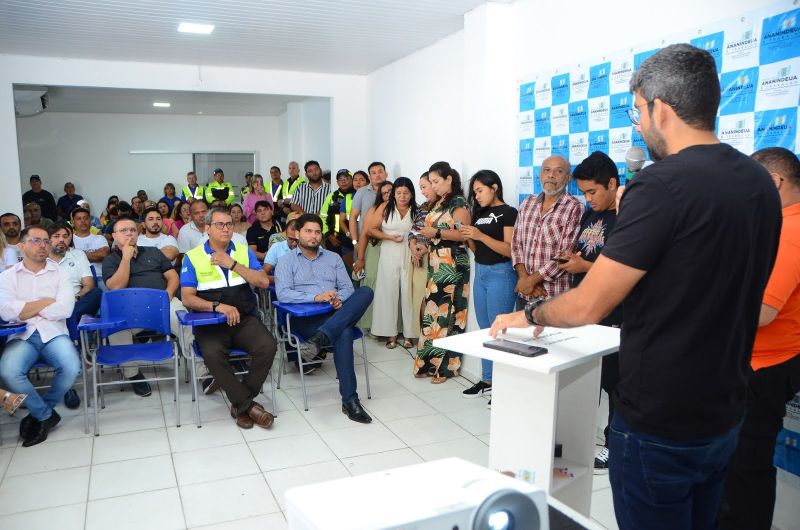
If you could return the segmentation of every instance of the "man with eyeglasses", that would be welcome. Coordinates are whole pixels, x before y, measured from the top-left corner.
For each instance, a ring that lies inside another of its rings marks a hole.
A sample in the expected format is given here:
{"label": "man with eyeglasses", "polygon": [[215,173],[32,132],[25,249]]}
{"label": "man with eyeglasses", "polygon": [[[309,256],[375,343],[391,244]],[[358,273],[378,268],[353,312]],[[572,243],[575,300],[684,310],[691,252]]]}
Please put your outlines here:
{"label": "man with eyeglasses", "polygon": [[[209,210],[208,204],[202,200],[196,200],[190,205],[191,222],[185,225],[180,229],[177,240],[179,253],[183,254],[203,243],[208,239],[207,229],[205,219]],[[247,241],[245,236],[234,232],[232,238],[234,242],[241,243],[247,245]]]}
{"label": "man with eyeglasses", "polygon": [[[186,307],[193,311],[222,313],[227,320],[223,323],[195,328],[196,339],[208,369],[231,403],[230,414],[237,426],[247,430],[255,425],[269,429],[275,417],[255,401],[271,368],[277,348],[276,341],[257,316],[256,300],[252,288],[267,288],[270,282],[255,254],[246,244],[237,243],[232,240],[234,222],[225,208],[215,208],[208,212],[205,222],[209,240],[187,252],[182,264],[180,279],[182,299]],[[244,350],[250,357],[249,369],[243,380],[239,380],[232,369],[229,355],[232,348]]]}
{"label": "man with eyeglasses", "polygon": [[515,290],[518,295],[518,307],[537,298],[551,298],[569,289],[572,275],[560,268],[558,258],[570,251],[577,237],[584,208],[578,200],[567,192],[566,188],[571,176],[569,161],[560,156],[551,156],[543,161],[539,177],[543,192],[525,199],[520,207],[513,233],[511,246],[512,260],[518,279]]}
{"label": "man with eyeglasses", "polygon": [[[139,231],[135,220],[131,218],[119,218],[115,224],[112,235],[116,245],[114,249],[103,261],[103,278],[109,291],[127,288],[149,288],[167,291],[170,302],[170,326],[172,333],[176,335],[181,330],[174,311],[186,309],[175,295],[179,285],[179,278],[170,261],[160,250],[154,247],[137,246],[137,239]],[[135,366],[125,366],[122,375],[131,382],[135,393],[143,398],[151,395],[150,385],[144,379],[142,372]],[[126,330],[110,336],[109,340],[114,344],[128,344],[132,342],[145,342],[156,339],[146,331],[140,333],[134,330]]]}
{"label": "man with eyeglasses", "polygon": [[[20,422],[20,434],[25,448],[46,441],[49,432],[60,422],[60,416],[54,409],[74,383],[81,369],[78,353],[69,337],[66,322],[74,309],[75,299],[69,275],[54,262],[48,259],[51,244],[47,231],[39,227],[28,227],[21,232],[19,246],[23,256],[22,261],[0,274],[0,318],[9,322],[23,322],[27,324],[26,331],[10,336],[0,359],[0,378],[11,392],[27,394],[26,407],[30,413]],[[28,377],[28,372],[36,362],[43,362],[55,369],[50,388],[40,396]]]}
{"label": "man with eyeglasses", "polygon": [[746,405],[751,356],[762,307],[762,299],[777,252],[781,226],[781,199],[765,167],[715,137],[715,122],[721,94],[715,61],[710,53],[685,43],[665,47],[643,62],[629,82],[634,95],[635,123],[655,163],[641,170],[623,194],[613,233],[580,285],[549,302],[531,304],[521,312],[498,316],[489,333],[494,336],[508,327],[547,326],[567,328],[597,323],[623,302],[624,320],[619,355],[620,379],[615,389],[616,407],[609,431],[609,476],[617,521],[621,530],[640,529],[715,528],[728,461],[735,448]]}

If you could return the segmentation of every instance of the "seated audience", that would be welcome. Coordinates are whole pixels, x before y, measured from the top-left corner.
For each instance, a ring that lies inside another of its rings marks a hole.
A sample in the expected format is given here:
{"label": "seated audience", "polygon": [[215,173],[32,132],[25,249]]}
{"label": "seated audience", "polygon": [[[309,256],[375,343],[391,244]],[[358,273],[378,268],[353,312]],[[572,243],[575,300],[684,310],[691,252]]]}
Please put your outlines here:
{"label": "seated audience", "polygon": [[[181,228],[177,239],[179,252],[183,254],[204,242],[208,239],[207,228],[205,221],[209,209],[205,201],[197,200],[190,205],[190,210],[192,221]],[[248,245],[245,237],[238,233],[234,232],[232,236],[232,242]]]}
{"label": "seated audience", "polygon": [[177,240],[171,235],[165,234],[163,230],[163,217],[159,211],[154,208],[144,211],[144,219],[142,225],[145,231],[137,237],[136,245],[140,247],[154,247],[161,251],[170,262],[174,264],[179,253]]}
{"label": "seated audience", "polygon": [[57,212],[60,219],[69,219],[69,215],[72,210],[77,207],[79,201],[83,200],[82,196],[75,193],[75,185],[71,182],[67,182],[64,186],[65,195],[59,198],[57,205]]}
{"label": "seated audience", "polygon": [[[243,200],[242,206],[247,223],[252,224],[256,221],[256,204],[261,201],[266,201],[270,203],[274,210],[274,204],[272,196],[264,188],[263,179],[261,175],[255,175],[252,180],[252,189]],[[277,189],[281,189],[279,185]]]}
{"label": "seated audience", "polygon": [[[104,236],[97,234],[92,234],[90,230],[90,214],[88,210],[82,208],[78,208],[72,211],[72,223],[74,231],[72,239],[75,248],[84,252],[90,263],[94,265],[98,276],[102,277],[102,263],[105,257],[109,255],[110,250],[108,242]],[[113,228],[115,221],[112,221],[108,226]]]}
{"label": "seated audience", "polygon": [[[195,328],[196,340],[202,352],[206,366],[231,403],[231,415],[238,426],[244,429],[252,428],[254,423],[266,429],[272,425],[275,417],[255,401],[271,368],[277,348],[276,341],[257,316],[256,299],[251,287],[264,288],[270,286],[267,276],[254,254],[246,245],[232,241],[233,221],[226,209],[211,209],[205,218],[209,239],[188,251],[183,260],[180,278],[182,298],[186,307],[194,311],[223,313],[226,317],[226,323]],[[228,357],[232,347],[243,350],[251,357],[249,370],[242,382],[235,375]]]}
{"label": "seated audience", "polygon": [[108,199],[106,208],[101,213],[100,218],[100,222],[103,227],[108,223],[109,219],[108,218],[110,209],[115,206],[119,203],[119,199],[117,195],[111,195]]}
{"label": "seated audience", "polygon": [[142,204],[149,199],[148,195],[146,191],[142,189],[140,189],[139,191],[138,189],[136,196],[141,200]]}
{"label": "seated audience", "polygon": [[238,203],[234,203],[228,210],[232,217],[234,224],[234,232],[244,236],[251,225],[246,221],[242,208]]}
{"label": "seated audience", "polygon": [[[9,322],[26,322],[27,328],[24,332],[10,336],[0,359],[0,377],[12,393],[27,394],[26,406],[29,413],[20,423],[20,434],[25,448],[45,441],[50,430],[58,424],[61,418],[54,408],[72,386],[81,370],[79,355],[68,335],[66,320],[72,313],[75,301],[73,288],[66,272],[48,258],[50,241],[47,232],[39,226],[23,229],[20,237],[23,260],[13,267],[0,274],[0,318]],[[55,369],[50,387],[42,396],[36,391],[27,374],[36,362],[43,362]]]}
{"label": "seated audience", "polygon": [[173,216],[175,220],[175,224],[179,232],[182,227],[191,222],[190,204],[187,202],[180,203],[180,207],[173,210]]}
{"label": "seated audience", "polygon": [[263,261],[269,248],[269,243],[271,236],[281,231],[282,227],[273,219],[273,204],[265,200],[257,203],[255,207],[257,219],[246,231],[246,238],[249,246],[256,254],[259,261]]}
{"label": "seated audience", "polygon": [[301,355],[318,366],[323,358],[320,351],[332,345],[342,401],[342,411],[354,422],[369,423],[373,420],[361,405],[356,391],[357,383],[354,368],[353,345],[353,327],[369,306],[373,297],[373,291],[367,287],[361,287],[355,290],[341,258],[337,255],[320,247],[322,239],[322,222],[318,215],[304,214],[297,221],[299,242],[298,247],[279,259],[275,272],[277,297],[280,302],[297,303],[321,302],[330,304],[335,311],[323,315],[292,319],[292,327],[308,338]]}
{"label": "seated audience", "polygon": [[39,175],[35,174],[30,176],[30,185],[31,189],[24,193],[22,197],[23,206],[30,202],[36,202],[40,207],[42,216],[54,221],[57,219],[57,209],[55,199],[51,193],[42,189],[41,179]]}
{"label": "seated audience", "polygon": [[0,215],[0,229],[5,239],[6,246],[3,251],[3,262],[7,268],[22,259],[21,253],[18,247],[20,240],[21,221],[17,215],[9,212]]}
{"label": "seated audience", "polygon": [[[101,232],[102,224],[99,218],[91,214],[91,208],[89,202],[84,199],[77,201],[76,208],[80,207],[85,209],[89,212],[90,216],[91,232],[96,234]],[[65,218],[65,221],[69,222],[71,219],[71,209],[70,212]]]}
{"label": "seated audience", "polygon": [[[137,222],[141,222],[142,218],[143,210],[145,209],[144,202],[146,200],[137,195],[131,198],[130,204],[134,218]],[[120,215],[124,215],[121,212]]]}
{"label": "seated audience", "polygon": [[279,259],[297,246],[298,238],[296,219],[300,216],[294,213],[295,217],[290,219],[286,228],[284,240],[271,245],[264,258],[264,269],[271,278]]}
{"label": "seated audience", "polygon": [[78,321],[84,315],[95,315],[99,309],[102,295],[102,291],[95,285],[94,277],[91,271],[89,260],[83,251],[75,249],[72,244],[73,232],[71,226],[64,222],[57,222],[48,231],[51,242],[49,258],[57,264],[66,272],[70,280],[75,300],[75,304],[71,317]]}
{"label": "seated audience", "polygon": [[175,202],[181,200],[176,194],[176,189],[174,184],[168,182],[164,188],[164,195],[158,202],[163,201],[169,205],[170,213],[175,206]]}
{"label": "seated audience", "polygon": [[52,225],[54,221],[48,218],[42,217],[40,205],[35,202],[29,202],[24,206],[23,210],[25,227],[38,226],[46,230],[48,228]]}
{"label": "seated audience", "polygon": [[[162,199],[156,204],[156,208],[162,218],[161,229],[164,234],[176,238],[179,232],[179,228],[171,215],[172,213],[172,209],[167,202]],[[180,200],[174,202],[180,205]],[[147,208],[143,215],[146,216]]]}

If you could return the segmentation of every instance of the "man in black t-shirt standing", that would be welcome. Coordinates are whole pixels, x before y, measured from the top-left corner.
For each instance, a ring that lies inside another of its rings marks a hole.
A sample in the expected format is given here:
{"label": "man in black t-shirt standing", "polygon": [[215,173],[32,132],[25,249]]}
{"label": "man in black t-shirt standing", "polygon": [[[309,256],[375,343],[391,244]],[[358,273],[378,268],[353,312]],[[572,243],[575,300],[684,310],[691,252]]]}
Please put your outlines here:
{"label": "man in black t-shirt standing", "polygon": [[[568,260],[558,267],[572,274],[572,288],[577,287],[582,281],[605,246],[616,222],[616,194],[619,183],[617,168],[611,157],[597,150],[575,167],[572,175],[590,207],[584,213],[581,219],[578,238],[572,251],[562,256]],[[613,353],[602,357],[601,388],[609,395],[609,407],[608,422],[604,430],[604,446],[595,458],[594,469],[607,469],[609,455],[608,446],[609,428],[614,412],[614,391],[619,380],[619,353]],[[621,304],[601,321],[600,325],[621,327],[623,321]]]}
{"label": "man in black t-shirt standing", "polygon": [[761,165],[716,138],[714,131],[721,90],[714,59],[708,52],[684,43],[661,49],[642,63],[630,82],[635,104],[628,114],[643,137],[654,164],[641,170],[623,194],[613,235],[579,286],[546,303],[534,301],[522,312],[499,316],[492,328],[492,335],[506,328],[529,325],[571,327],[599,322],[624,300],[625,324],[621,332],[620,371],[615,414],[610,428],[609,473],[617,521],[621,530],[715,528],[727,463],[735,447],[744,411],[750,360],[764,291],[776,255],[781,224],[781,204],[773,181]]}

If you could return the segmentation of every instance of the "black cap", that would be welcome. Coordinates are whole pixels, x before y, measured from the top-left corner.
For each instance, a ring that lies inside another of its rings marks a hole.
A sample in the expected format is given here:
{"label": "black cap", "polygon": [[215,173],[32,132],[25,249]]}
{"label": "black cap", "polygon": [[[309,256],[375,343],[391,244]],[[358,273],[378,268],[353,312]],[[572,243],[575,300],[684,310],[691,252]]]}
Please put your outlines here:
{"label": "black cap", "polygon": [[218,173],[224,173],[222,169],[220,168],[216,168],[218,169],[214,169],[213,173],[215,174]]}
{"label": "black cap", "polygon": [[339,169],[336,174],[336,175],[337,180],[339,176],[343,175],[352,176],[349,170],[347,169]]}
{"label": "black cap", "polygon": [[34,174],[30,176],[30,181],[35,181],[33,180],[41,181],[41,179],[39,175],[38,174]]}
{"label": "black cap", "polygon": [[254,173],[251,171],[247,172],[246,172],[244,176],[247,177],[249,176],[250,177],[254,176]]}

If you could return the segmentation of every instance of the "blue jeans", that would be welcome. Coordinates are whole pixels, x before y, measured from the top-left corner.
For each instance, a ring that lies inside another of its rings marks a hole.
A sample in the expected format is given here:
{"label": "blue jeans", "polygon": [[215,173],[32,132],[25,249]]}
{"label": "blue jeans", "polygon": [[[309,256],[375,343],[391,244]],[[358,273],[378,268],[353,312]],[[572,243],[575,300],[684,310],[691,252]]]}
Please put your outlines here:
{"label": "blue jeans", "polygon": [[[513,312],[517,295],[514,291],[517,280],[517,276],[510,261],[498,264],[484,265],[476,262],[473,289],[473,302],[477,321],[480,329],[488,329],[499,314]],[[486,382],[492,382],[492,362],[481,358],[482,372],[482,380]]]}
{"label": "blue jeans", "polygon": [[318,331],[322,332],[333,346],[334,354],[334,361],[339,381],[339,390],[343,403],[349,403],[358,399],[353,350],[353,328],[370,305],[373,298],[373,291],[368,287],[358,287],[336,312],[311,317],[297,318],[292,318],[292,328],[308,339]]}
{"label": "blue jeans", "polygon": [[[43,344],[37,330],[26,340],[14,339],[7,344],[0,359],[0,377],[12,392],[28,394],[25,402],[27,409],[34,418],[40,421],[46,420],[52,415],[53,409],[63,398],[65,393],[70,389],[80,373],[81,368],[78,354],[68,335],[60,335]],[[28,372],[36,362],[44,362],[55,370],[51,385],[47,392],[40,396],[29,379]]]}
{"label": "blue jeans", "polygon": [[729,431],[717,437],[686,442],[678,442],[632,431],[619,414],[615,413],[609,431],[609,474],[616,517],[620,530],[652,530],[711,529],[718,528],[717,517],[728,461],[736,446],[741,423]]}

